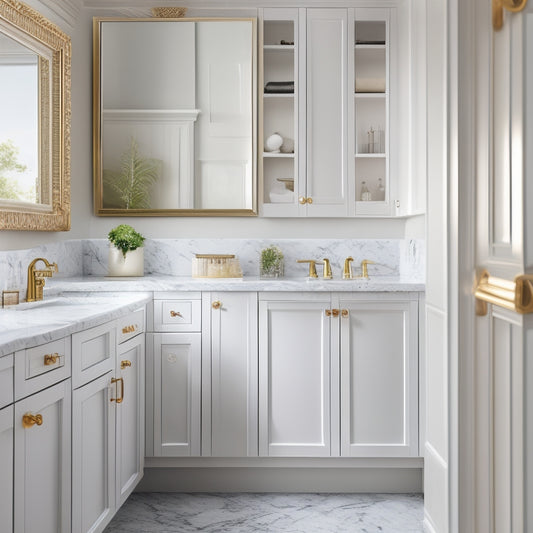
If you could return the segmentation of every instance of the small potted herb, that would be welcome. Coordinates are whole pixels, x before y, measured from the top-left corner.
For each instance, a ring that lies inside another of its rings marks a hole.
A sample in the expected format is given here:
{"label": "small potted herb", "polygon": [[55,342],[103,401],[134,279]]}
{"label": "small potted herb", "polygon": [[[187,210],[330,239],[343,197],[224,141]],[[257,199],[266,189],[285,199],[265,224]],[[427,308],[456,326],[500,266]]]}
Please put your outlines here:
{"label": "small potted herb", "polygon": [[278,246],[272,245],[261,251],[260,260],[260,278],[279,278],[283,276],[284,270],[284,257],[281,250]]}
{"label": "small potted herb", "polygon": [[144,250],[143,246],[145,239],[141,234],[137,232],[130,226],[126,224],[121,224],[109,232],[108,237],[110,244],[109,253],[108,276],[142,276],[144,273]]}

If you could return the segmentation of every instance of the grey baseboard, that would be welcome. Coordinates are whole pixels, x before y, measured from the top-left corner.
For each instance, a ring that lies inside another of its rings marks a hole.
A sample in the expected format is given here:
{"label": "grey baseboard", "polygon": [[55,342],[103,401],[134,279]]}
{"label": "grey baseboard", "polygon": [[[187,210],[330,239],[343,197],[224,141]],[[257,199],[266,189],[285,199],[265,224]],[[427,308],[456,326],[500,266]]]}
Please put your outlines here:
{"label": "grey baseboard", "polygon": [[160,467],[152,468],[145,468],[144,477],[135,492],[287,492],[366,493],[419,493],[423,491],[423,467],[399,468],[341,468],[241,467]]}

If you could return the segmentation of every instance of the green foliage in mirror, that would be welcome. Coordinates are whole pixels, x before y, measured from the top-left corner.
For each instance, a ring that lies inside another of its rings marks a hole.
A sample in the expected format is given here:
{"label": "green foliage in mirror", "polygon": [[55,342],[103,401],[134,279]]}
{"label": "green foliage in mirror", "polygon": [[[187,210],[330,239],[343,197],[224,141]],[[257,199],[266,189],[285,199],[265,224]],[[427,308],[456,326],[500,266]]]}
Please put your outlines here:
{"label": "green foliage in mirror", "polygon": [[128,209],[150,209],[151,189],[157,181],[160,175],[162,162],[156,159],[143,157],[140,153],[137,141],[132,136],[129,148],[121,155],[120,170],[116,171],[104,169],[103,174],[105,207]]}
{"label": "green foliage in mirror", "polygon": [[13,141],[8,139],[7,141],[0,143],[0,198],[12,200],[27,201],[36,202],[31,190],[23,190],[19,184],[18,179],[13,174],[25,172],[27,167],[18,161],[18,157],[19,149],[14,145]]}

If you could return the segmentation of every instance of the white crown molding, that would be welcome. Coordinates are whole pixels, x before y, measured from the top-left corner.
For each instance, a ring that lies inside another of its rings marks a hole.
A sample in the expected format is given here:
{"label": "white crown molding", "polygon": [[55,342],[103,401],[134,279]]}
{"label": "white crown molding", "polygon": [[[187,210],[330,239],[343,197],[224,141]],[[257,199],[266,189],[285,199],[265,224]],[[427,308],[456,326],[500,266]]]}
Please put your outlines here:
{"label": "white crown molding", "polygon": [[272,7],[367,7],[387,7],[398,6],[404,0],[82,0],[85,8],[106,9],[137,11],[143,14],[149,13],[149,8],[157,6],[178,6],[193,9],[234,9]]}
{"label": "white crown molding", "polygon": [[[73,29],[78,21],[82,6],[83,0],[39,0],[39,3],[44,6],[58,17],[68,28]],[[38,7],[35,9],[39,10]]]}

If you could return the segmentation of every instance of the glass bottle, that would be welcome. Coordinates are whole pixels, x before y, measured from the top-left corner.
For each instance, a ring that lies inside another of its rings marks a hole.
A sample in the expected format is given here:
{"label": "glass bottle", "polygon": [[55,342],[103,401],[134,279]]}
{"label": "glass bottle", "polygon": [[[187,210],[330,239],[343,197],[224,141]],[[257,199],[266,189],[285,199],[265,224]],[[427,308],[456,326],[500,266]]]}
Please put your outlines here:
{"label": "glass bottle", "polygon": [[372,200],[372,196],[366,184],[366,181],[362,181],[361,188],[360,200],[363,201],[370,201]]}

